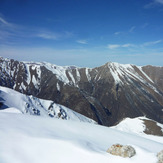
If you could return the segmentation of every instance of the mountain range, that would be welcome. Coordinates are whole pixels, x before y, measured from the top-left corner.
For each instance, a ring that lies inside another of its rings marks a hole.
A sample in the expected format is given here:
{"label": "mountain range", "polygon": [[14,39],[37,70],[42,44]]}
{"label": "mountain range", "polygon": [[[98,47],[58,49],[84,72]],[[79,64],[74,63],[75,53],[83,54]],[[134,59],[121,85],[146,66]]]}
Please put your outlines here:
{"label": "mountain range", "polygon": [[109,62],[99,67],[93,68],[81,68],[73,66],[58,66],[53,64],[42,62],[44,63],[34,62],[21,62],[11,59],[1,58],[0,59],[0,86],[8,87],[24,94],[47,100],[51,100],[55,103],[63,105],[73,110],[94,120],[102,125],[111,126],[116,124],[127,117],[133,118],[135,117],[144,116],[159,122],[163,124],[163,67],[147,66],[139,66],[128,64],[122,64]]}

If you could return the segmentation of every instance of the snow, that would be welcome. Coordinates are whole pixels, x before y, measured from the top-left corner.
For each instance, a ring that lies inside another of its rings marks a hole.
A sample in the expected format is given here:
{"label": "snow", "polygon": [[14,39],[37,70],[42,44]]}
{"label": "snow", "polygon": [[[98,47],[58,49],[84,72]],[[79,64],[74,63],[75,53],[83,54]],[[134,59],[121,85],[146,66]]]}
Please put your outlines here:
{"label": "snow", "polygon": [[153,86],[149,83],[148,82],[148,86],[156,92],[157,94],[161,95],[157,89],[157,88]]}
{"label": "snow", "polygon": [[80,77],[81,79],[79,71],[76,67],[76,71],[77,81],[80,81]]}
{"label": "snow", "polygon": [[[60,66],[52,64],[46,62],[40,63],[24,62],[24,63],[29,66],[26,67],[28,67],[32,65],[32,70],[34,70],[35,69],[34,64],[38,65],[36,66],[38,74],[38,76],[42,76],[38,73],[40,73],[39,67],[43,66],[45,67],[54,74],[56,75],[57,79],[61,81],[65,84],[70,85],[74,85],[72,86],[78,87],[78,86],[77,82],[79,82],[81,77],[80,76],[79,69],[81,69],[73,66]],[[89,82],[91,79],[91,77],[89,73],[90,68],[86,68],[85,72],[88,80]],[[76,77],[77,81],[76,82],[75,77],[73,75],[72,70],[75,69],[76,71]],[[68,74],[71,79],[70,81],[67,75],[67,72]]]}
{"label": "snow", "polygon": [[[135,118],[133,119],[127,118],[115,127],[106,127],[95,124],[93,121],[65,107],[48,100],[42,100],[32,96],[27,96],[5,87],[0,87],[0,94],[1,100],[8,108],[0,111],[0,163],[38,163],[46,163],[44,162],[53,163],[62,163],[66,162],[71,163],[100,163],[98,162],[107,163],[109,162],[114,163],[136,163],[141,162],[156,163],[157,161],[156,154],[163,149],[163,137],[154,136],[150,135],[146,135],[143,133],[144,129],[144,124],[142,123],[142,119],[148,119],[144,117]],[[122,158],[118,156],[114,156],[106,152],[109,147],[118,143],[124,145],[130,145],[135,148],[136,152],[135,156],[131,158]],[[60,117],[49,118],[48,114],[57,115],[63,111],[62,117],[66,115],[66,120],[56,119]],[[34,116],[33,109],[40,111],[40,116]],[[161,128],[163,125],[158,123]]]}
{"label": "snow", "polygon": [[72,72],[68,72],[69,75],[72,81],[72,83],[76,84],[74,83],[76,83],[74,78],[72,74]]}
{"label": "snow", "polygon": [[26,87],[23,82],[22,82],[20,86],[21,89],[26,90]]}
{"label": "snow", "polygon": [[112,128],[115,128],[121,131],[124,131],[130,133],[132,132],[138,134],[142,134],[145,129],[145,126],[140,118],[132,118],[134,119],[128,118],[126,118],[116,126]]}
{"label": "snow", "polygon": [[89,69],[87,68],[86,67],[85,71],[87,78],[89,82],[91,81],[91,77],[89,73]]}
{"label": "snow", "polygon": [[60,91],[60,86],[57,82],[57,90]]}
{"label": "snow", "polygon": [[131,76],[130,71],[134,70],[133,69],[132,65],[128,64],[121,64],[114,62],[111,63],[108,63],[108,68],[109,68],[112,75],[114,79],[116,84],[120,83],[123,84],[122,80],[119,78],[124,78],[125,75],[126,77],[126,71],[128,75]]}
{"label": "snow", "polygon": [[29,85],[31,81],[31,77],[29,67],[31,65],[26,64],[26,68],[27,74],[26,72],[27,77],[27,81],[26,81],[28,85]]}
{"label": "snow", "polygon": [[[13,107],[20,111],[21,113],[26,114],[41,116],[45,117],[49,117],[60,118],[65,120],[69,120],[82,122],[91,123],[96,123],[95,121],[80,114],[64,106],[57,104],[52,101],[48,100],[44,100],[37,98],[33,96],[28,96],[20,93],[8,88],[2,87],[0,85],[0,96],[2,100],[3,104],[9,108],[13,108]],[[1,109],[0,112],[2,111]]]}
{"label": "snow", "polygon": [[[71,163],[100,163],[98,162],[107,163],[109,162],[114,163],[136,163],[141,162],[156,163],[156,154],[163,149],[163,144],[150,140],[146,139],[134,134],[125,133],[125,132],[110,128],[92,124],[86,123],[81,123],[73,121],[63,121],[61,120],[34,116],[19,114],[4,113],[0,112],[0,130],[1,128],[0,137],[0,163],[14,163],[12,162],[20,163],[46,163],[44,162],[53,163],[62,163],[66,162]],[[136,151],[136,156],[129,158],[123,158],[106,153],[106,151],[111,145],[116,143],[132,145]]]}
{"label": "snow", "polygon": [[163,130],[163,124],[158,123],[156,124],[162,128],[162,132]]}
{"label": "snow", "polygon": [[154,83],[150,77],[143,71],[142,67],[138,67],[139,69],[143,74],[150,82]]}
{"label": "snow", "polygon": [[35,87],[37,82],[37,81],[34,75],[32,75],[32,82],[34,85]]}
{"label": "snow", "polygon": [[122,83],[121,78],[120,80],[119,75],[115,70],[111,69],[110,70],[110,71],[113,77],[116,84],[121,83]]}
{"label": "snow", "polygon": [[52,74],[55,74],[58,79],[66,84],[70,84],[68,83],[70,82],[66,74],[67,67],[65,66],[66,67],[58,66],[48,63],[44,62],[43,65],[44,66],[49,70],[52,72],[54,73]]}
{"label": "snow", "polygon": [[[142,67],[138,66],[137,67],[140,72],[147,78],[145,79],[139,74],[138,74],[134,68],[134,65],[128,64],[121,64],[113,62],[109,63],[108,62],[108,67],[114,79],[116,85],[117,84],[121,84],[123,85],[124,83],[126,84],[130,84],[128,83],[133,81],[130,79],[138,80],[142,83],[146,85],[152,89],[157,93],[160,94],[155,86],[151,85],[155,83],[150,79],[150,78],[142,69]],[[148,82],[150,81],[151,83]],[[122,80],[123,78],[124,80]],[[124,82],[122,81],[126,81]]]}
{"label": "snow", "polygon": [[[145,138],[159,142],[161,142],[163,145],[163,137],[160,136],[150,135],[145,134],[144,132],[146,128],[143,122],[143,120],[151,120],[145,117],[138,117],[136,118],[126,118],[117,125],[113,127],[110,128],[116,129],[120,131],[124,131],[123,132],[135,134],[141,136]],[[161,124],[157,122],[157,125],[161,127],[163,131],[163,124]]]}
{"label": "snow", "polygon": [[[31,81],[37,90],[38,89],[40,84],[41,74],[40,65],[37,63],[29,63],[31,64],[27,63],[24,65],[26,65],[27,75],[27,84],[29,85]],[[37,76],[37,80],[36,78],[33,74],[31,79],[31,77],[30,68],[32,71],[36,70]]]}
{"label": "snow", "polygon": [[57,66],[57,65],[45,62],[24,62],[27,66],[28,70],[31,65],[32,67],[31,66],[32,70],[35,70],[36,68],[39,79],[41,76],[41,72],[40,67],[43,66],[54,74],[55,74],[58,79],[66,84],[70,84],[70,82],[66,74],[66,70],[70,69],[70,67],[68,66]]}
{"label": "snow", "polygon": [[20,112],[17,108],[11,107],[12,108],[8,108],[6,109],[0,110],[0,112],[11,113],[18,113],[22,114],[22,112]]}

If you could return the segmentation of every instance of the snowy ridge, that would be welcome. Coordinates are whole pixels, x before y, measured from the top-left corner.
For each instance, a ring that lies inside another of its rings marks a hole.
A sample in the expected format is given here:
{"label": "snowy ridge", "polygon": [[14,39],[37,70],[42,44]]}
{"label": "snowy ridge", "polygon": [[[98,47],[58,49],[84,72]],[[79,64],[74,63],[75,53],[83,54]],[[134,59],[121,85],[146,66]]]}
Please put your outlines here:
{"label": "snowy ridge", "polygon": [[35,62],[37,63],[33,62],[23,62],[27,65],[29,66],[27,67],[31,67],[32,65],[32,69],[36,69],[33,67],[35,66],[40,69],[41,66],[44,66],[45,67],[54,74],[55,74],[57,78],[66,84],[69,84],[69,80],[66,74],[66,70],[71,69],[70,66],[58,66],[54,64],[52,64],[45,62]]}
{"label": "snowy ridge", "polygon": [[[72,85],[76,87],[78,87],[78,83],[81,79],[81,76],[79,72],[81,68],[69,66],[59,66],[45,62],[21,62],[25,64],[25,68],[27,73],[27,77],[26,81],[28,85],[32,82],[36,88],[38,88],[40,83],[41,77],[41,67],[44,67],[56,75],[57,79],[61,81],[65,84]],[[137,66],[129,64],[121,64],[113,62],[110,62],[107,64],[110,72],[113,77],[116,84],[118,83],[123,85],[124,83],[124,79],[127,83],[131,82],[131,79],[138,80],[143,83],[147,84],[149,80],[152,83],[154,83],[147,74],[143,71],[141,66]],[[2,66],[3,71],[10,75],[13,77],[15,70],[16,72],[17,67],[13,67],[12,71],[10,68],[10,60],[8,59],[4,59],[3,58],[4,62],[0,63],[1,68]],[[87,78],[88,81],[90,82],[92,78],[90,74],[90,72],[94,69],[89,68],[85,68],[85,74]],[[148,81],[141,77],[141,75],[136,72],[134,68],[135,67],[137,67],[141,73],[145,76]],[[37,77],[37,79],[32,76],[31,77],[30,71],[36,71]],[[97,70],[95,71],[96,75],[95,80],[97,76],[99,77],[98,81],[101,77],[98,71]],[[24,88],[24,83],[20,83],[21,87]],[[73,70],[75,70],[77,74],[73,74]],[[158,89],[154,88],[153,89],[157,91],[157,90]],[[154,87],[151,85],[150,83],[150,87]],[[15,85],[14,88],[16,87]]]}
{"label": "snowy ridge", "polygon": [[119,129],[118,130],[130,133],[133,132],[131,133],[141,134],[139,135],[144,134],[145,126],[143,123],[144,122],[140,119],[148,119],[144,117],[139,117],[137,118],[132,118],[134,119],[128,118],[126,118],[117,125],[111,128]]}
{"label": "snowy ridge", "polygon": [[68,83],[70,82],[66,74],[66,69],[67,71],[68,67],[57,66],[49,63],[43,63],[43,67],[44,65],[48,70],[53,72],[59,80],[60,80],[66,84],[70,84]]}
{"label": "snowy ridge", "polygon": [[[116,83],[120,83],[123,84],[123,81],[121,79],[127,78],[127,80],[131,80],[128,78],[130,78],[136,79],[142,82],[143,83],[147,83],[134,69],[134,67],[133,69],[134,65],[128,64],[111,63],[108,63],[108,68],[109,68],[114,79]],[[149,79],[149,77],[143,72],[144,75]],[[154,82],[151,79],[150,80],[150,81]],[[142,73],[142,69],[140,69],[141,71]]]}
{"label": "snowy ridge", "polygon": [[[146,127],[145,123],[144,125],[144,120],[150,121],[154,122],[154,121],[148,118],[144,117],[139,117],[135,118],[126,118],[117,125],[113,127],[110,128],[116,129],[120,131],[124,131],[123,132],[135,134],[143,137],[149,139],[163,143],[163,136],[150,135],[150,136],[145,133]],[[163,133],[163,124],[161,124],[157,122],[156,121],[156,125],[159,126]],[[150,132],[154,134],[154,131],[152,131]],[[153,125],[152,125],[153,127],[155,126]],[[152,129],[153,128],[149,129],[152,130]]]}
{"label": "snowy ridge", "polygon": [[[56,75],[57,79],[61,81],[65,84],[72,85],[76,87],[78,87],[78,82],[80,81],[81,77],[79,71],[80,68],[75,66],[60,66],[53,64],[45,62],[37,62],[36,61],[37,69],[41,70],[39,69],[44,66],[44,67],[50,71],[55,75]],[[32,67],[33,70],[34,68],[35,62],[24,62],[24,63],[29,66],[27,67]],[[72,72],[74,69],[76,72],[75,77],[74,74]],[[39,77],[41,76],[40,71],[38,71],[38,75]],[[68,73],[68,77],[67,75]],[[69,78],[70,76],[70,80]],[[29,78],[28,80],[30,80]]]}
{"label": "snowy ridge", "polygon": [[[157,93],[159,94],[159,92],[156,87],[153,86],[154,82],[150,78],[142,69],[142,67],[129,64],[122,64],[116,63],[112,62],[114,63],[108,63],[108,68],[109,68],[112,75],[116,84],[122,84],[120,85],[128,84],[132,83],[132,80],[131,79],[140,81],[142,83],[146,85],[152,89]],[[139,74],[138,73],[135,69],[134,67],[136,67],[140,72],[141,73],[146,77],[146,79],[144,78]]]}
{"label": "snowy ridge", "polygon": [[94,123],[96,122],[80,114],[75,112],[68,108],[58,104],[55,104],[53,101],[45,100],[40,99],[33,96],[30,96],[24,95],[8,88],[2,87],[0,87],[0,101],[5,107],[5,110],[7,110],[6,108],[14,108],[18,110],[20,112],[24,114],[35,115],[37,115],[45,117],[50,117],[59,118],[67,120],[81,121],[84,122]]}
{"label": "snowy ridge", "polygon": [[[56,75],[57,79],[61,81],[65,84],[72,85],[76,87],[78,87],[78,83],[81,79],[81,77],[79,71],[81,68],[74,66],[60,66],[53,64],[45,62],[29,62],[23,61],[25,62],[20,62],[24,68],[26,72],[27,77],[26,82],[29,85],[31,82],[37,88],[39,88],[39,86],[41,78],[41,67],[45,67],[46,69],[50,71],[55,75]],[[14,73],[19,71],[20,67],[17,67],[13,66],[13,70],[11,72],[11,66],[10,64],[11,60],[9,59],[0,58],[0,59],[4,61],[0,63],[0,65],[4,72],[5,72],[11,76],[9,77],[14,77],[14,75]],[[92,80],[91,79],[91,77],[89,73],[90,68],[86,68],[85,73],[87,77],[88,81]],[[31,71],[35,71],[37,75],[37,79],[32,75],[31,77]],[[20,88],[26,89],[24,83],[20,83]],[[74,69],[76,72],[76,74],[71,73]],[[16,86],[17,85],[14,85],[14,89]],[[16,79],[18,77],[16,76],[15,76]],[[68,73],[69,77],[67,75]],[[70,76],[70,80],[69,78]]]}

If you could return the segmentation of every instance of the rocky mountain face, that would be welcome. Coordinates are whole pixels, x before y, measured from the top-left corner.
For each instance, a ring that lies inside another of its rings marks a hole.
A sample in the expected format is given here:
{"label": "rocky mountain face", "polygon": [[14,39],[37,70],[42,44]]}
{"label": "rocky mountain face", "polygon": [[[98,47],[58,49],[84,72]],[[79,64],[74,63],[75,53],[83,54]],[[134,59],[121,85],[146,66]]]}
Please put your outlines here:
{"label": "rocky mountain face", "polygon": [[100,124],[108,126],[113,125],[117,123],[126,117],[134,118],[140,116],[145,116],[158,122],[163,123],[163,67],[146,66],[142,67],[128,64],[126,65],[115,63],[107,63],[101,67],[97,67],[92,69],[88,68],[79,68],[71,66],[62,67],[47,63],[21,62],[8,59],[0,58],[0,85],[11,88],[25,94],[48,100],[50,100],[63,105],[96,121]]}

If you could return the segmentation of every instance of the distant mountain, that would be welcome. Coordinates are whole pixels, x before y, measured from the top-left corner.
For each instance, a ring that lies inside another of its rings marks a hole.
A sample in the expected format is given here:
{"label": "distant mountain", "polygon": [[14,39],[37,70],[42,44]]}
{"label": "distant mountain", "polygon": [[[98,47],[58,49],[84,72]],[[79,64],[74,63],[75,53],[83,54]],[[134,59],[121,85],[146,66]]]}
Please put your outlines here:
{"label": "distant mountain", "polygon": [[30,96],[24,95],[11,89],[3,87],[0,86],[0,112],[10,112],[27,114],[32,115],[40,116],[45,117],[49,117],[66,120],[70,120],[92,123],[96,123],[96,122],[78,113],[77,113],[66,107],[55,103],[53,101],[45,100],[40,99],[33,96]]}
{"label": "distant mountain", "polygon": [[115,63],[107,63],[103,66],[90,69],[91,68],[80,68],[72,66],[68,66],[62,67],[47,63],[23,62],[8,59],[0,58],[0,85],[14,89],[22,93],[44,99],[53,101],[63,105],[98,122],[100,124],[108,126],[116,124],[124,118],[128,117],[132,118],[141,116],[145,116],[158,122],[163,123],[163,67],[146,66],[142,67],[128,64],[126,65]]}

